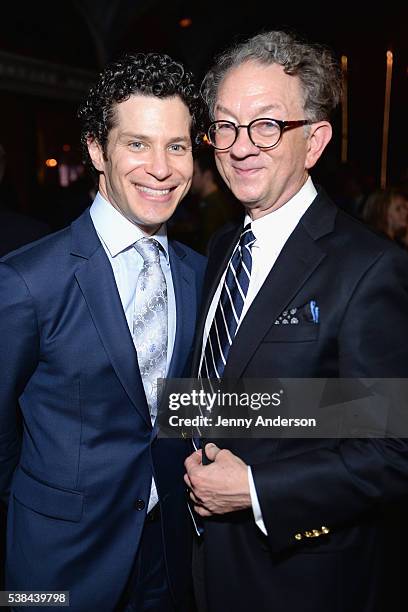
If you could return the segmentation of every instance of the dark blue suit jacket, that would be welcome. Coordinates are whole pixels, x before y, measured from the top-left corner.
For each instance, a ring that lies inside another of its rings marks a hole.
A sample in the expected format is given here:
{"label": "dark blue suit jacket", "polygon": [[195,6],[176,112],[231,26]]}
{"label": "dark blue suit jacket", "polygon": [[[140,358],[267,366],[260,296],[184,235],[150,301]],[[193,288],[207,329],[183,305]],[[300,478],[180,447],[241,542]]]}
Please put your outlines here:
{"label": "dark blue suit jacket", "polygon": [[[78,612],[93,610],[113,612],[125,587],[139,543],[149,497],[152,473],[155,477],[160,498],[167,564],[171,587],[179,610],[187,610],[190,567],[190,528],[183,477],[185,456],[190,450],[184,440],[159,440],[152,428],[134,347],[110,265],[87,210],[70,227],[10,254],[0,263],[0,464],[0,492],[8,501],[6,588],[12,590],[70,590],[71,610]],[[184,245],[169,242],[169,251],[177,308],[177,329],[169,376],[182,377],[189,358],[204,268],[205,259]],[[15,412],[18,402],[21,408],[23,432],[21,436]]]}
{"label": "dark blue suit jacket", "polygon": [[[205,521],[204,541],[206,586],[210,611],[305,612],[388,612],[389,607],[381,605],[384,555],[383,540],[385,526],[382,514],[387,504],[408,497],[408,440],[391,438],[375,439],[253,439],[215,439],[221,448],[228,448],[251,466],[263,518],[269,536],[264,536],[255,523],[252,509],[213,517]],[[408,378],[408,256],[390,241],[378,237],[362,224],[337,209],[320,188],[318,194],[291,235],[242,322],[231,349],[224,373],[225,379],[284,378]],[[239,230],[219,236],[209,257],[206,296],[197,336],[200,340],[211,300],[239,235]],[[303,321],[296,325],[274,325],[275,320],[286,310],[308,304],[314,299],[320,307],[320,323]],[[197,372],[201,351],[201,341],[196,346],[193,372]],[[401,396],[402,407],[408,399]]]}

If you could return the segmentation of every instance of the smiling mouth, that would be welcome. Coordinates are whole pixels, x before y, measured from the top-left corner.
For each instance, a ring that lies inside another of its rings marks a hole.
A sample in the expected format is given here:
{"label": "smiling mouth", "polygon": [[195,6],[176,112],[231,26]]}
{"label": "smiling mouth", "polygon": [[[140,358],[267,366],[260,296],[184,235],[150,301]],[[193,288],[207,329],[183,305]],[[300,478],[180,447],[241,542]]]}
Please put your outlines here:
{"label": "smiling mouth", "polygon": [[239,175],[250,175],[254,174],[261,169],[259,168],[248,168],[234,167],[234,171]]}
{"label": "smiling mouth", "polygon": [[136,188],[140,191],[149,195],[156,196],[164,196],[169,194],[171,190],[175,189],[174,188],[162,189],[155,189],[139,185],[136,185]]}

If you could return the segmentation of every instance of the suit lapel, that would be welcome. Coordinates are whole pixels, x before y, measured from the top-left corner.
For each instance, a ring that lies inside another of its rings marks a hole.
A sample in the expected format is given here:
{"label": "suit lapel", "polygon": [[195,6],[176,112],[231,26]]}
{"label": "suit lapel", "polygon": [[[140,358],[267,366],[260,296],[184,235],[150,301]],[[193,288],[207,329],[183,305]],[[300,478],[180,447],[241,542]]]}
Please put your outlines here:
{"label": "suit lapel", "polygon": [[244,369],[264,337],[277,318],[319,265],[326,255],[307,233],[300,223],[290,237],[243,320],[233,342],[224,372],[224,378],[231,378],[240,377]]}
{"label": "suit lapel", "polygon": [[76,272],[77,280],[85,299],[96,328],[114,369],[123,387],[137,410],[148,424],[151,424],[149,413],[138,365],[136,353],[124,313],[110,263],[98,238],[88,211],[72,224],[72,255],[86,259]]}
{"label": "suit lapel", "polygon": [[[224,372],[224,378],[236,378],[240,377],[251,357],[276,319],[325,258],[326,254],[318,242],[320,238],[333,231],[337,209],[320,187],[317,196],[287,241],[277,260],[243,320],[232,345]],[[223,260],[216,275],[209,265],[209,272],[214,279],[201,319],[198,337],[202,339],[205,322],[214,293],[242,228],[221,241],[224,245],[228,239],[232,241],[223,258],[218,255],[218,261]],[[194,364],[196,373],[201,353],[201,343],[197,343]]]}
{"label": "suit lapel", "polygon": [[[186,253],[182,247],[178,243],[169,242],[169,252],[171,271],[176,303],[176,332],[172,356],[167,375],[167,380],[173,378],[177,378],[182,376],[185,364],[188,358],[187,347],[191,347],[195,329],[197,306],[197,295],[196,288],[195,273],[193,269],[183,261]],[[157,419],[153,428],[152,439],[158,434],[160,419]],[[159,407],[159,411],[167,411],[167,406],[163,404],[164,398],[166,398],[166,391],[164,387],[162,405]]]}
{"label": "suit lapel", "polygon": [[185,252],[178,244],[169,242],[169,251],[170,263],[176,303],[176,330],[174,347],[168,373],[168,378],[180,376],[183,369],[183,363],[186,359],[186,347],[192,346],[191,345],[195,327],[195,314],[197,310],[195,282],[195,275],[193,269],[184,262]]}

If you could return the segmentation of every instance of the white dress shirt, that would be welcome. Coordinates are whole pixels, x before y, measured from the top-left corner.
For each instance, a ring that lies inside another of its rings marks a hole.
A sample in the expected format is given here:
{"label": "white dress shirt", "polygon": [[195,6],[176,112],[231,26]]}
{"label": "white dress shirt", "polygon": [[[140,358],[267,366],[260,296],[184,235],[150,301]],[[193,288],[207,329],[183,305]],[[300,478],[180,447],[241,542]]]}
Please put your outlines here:
{"label": "white dress shirt", "polygon": [[[91,219],[112,267],[115,280],[130,333],[132,334],[133,321],[137,280],[143,266],[143,259],[133,246],[137,240],[146,236],[141,229],[126,218],[98,192],[90,210]],[[160,255],[160,263],[166,280],[168,299],[168,320],[167,373],[173,352],[176,328],[176,308],[175,297],[168,252],[168,242],[166,230],[166,226],[162,225],[154,237],[161,244]],[[158,500],[158,495],[153,477],[147,512],[151,510]]]}
{"label": "white dress shirt", "polygon": [[[245,215],[244,226],[251,222],[251,228],[256,240],[252,247],[252,270],[248,290],[239,322],[237,332],[241,323],[257,294],[261,288],[285,244],[302,217],[317,195],[317,192],[310,176],[302,187],[286,204],[253,222],[248,214]],[[263,519],[250,465],[248,467],[248,475],[253,513],[256,523],[263,533],[267,536],[267,531]],[[207,338],[209,333],[221,292],[222,287],[228,266],[227,266],[221,278],[208,312],[203,336],[202,361]]]}

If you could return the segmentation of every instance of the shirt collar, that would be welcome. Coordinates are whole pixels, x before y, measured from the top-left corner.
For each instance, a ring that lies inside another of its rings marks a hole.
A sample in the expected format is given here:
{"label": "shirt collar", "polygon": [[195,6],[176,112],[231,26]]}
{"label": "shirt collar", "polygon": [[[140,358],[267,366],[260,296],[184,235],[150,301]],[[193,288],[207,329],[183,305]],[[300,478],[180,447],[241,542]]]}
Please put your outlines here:
{"label": "shirt collar", "polygon": [[272,231],[274,235],[281,234],[283,239],[287,239],[313,201],[318,194],[310,176],[301,188],[286,204],[262,217],[252,221],[248,214],[245,215],[244,226],[251,222],[251,228],[257,241],[270,240]]}
{"label": "shirt collar", "polygon": [[[134,245],[135,242],[146,235],[138,226],[132,223],[112,205],[98,192],[90,209],[91,218],[98,235],[105,245],[108,250],[112,258]],[[158,241],[162,248],[167,260],[168,260],[168,240],[167,236],[166,225],[162,224],[158,231],[154,234],[154,238]]]}

